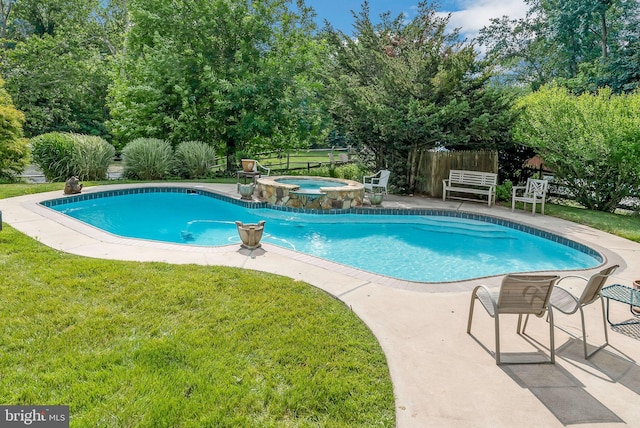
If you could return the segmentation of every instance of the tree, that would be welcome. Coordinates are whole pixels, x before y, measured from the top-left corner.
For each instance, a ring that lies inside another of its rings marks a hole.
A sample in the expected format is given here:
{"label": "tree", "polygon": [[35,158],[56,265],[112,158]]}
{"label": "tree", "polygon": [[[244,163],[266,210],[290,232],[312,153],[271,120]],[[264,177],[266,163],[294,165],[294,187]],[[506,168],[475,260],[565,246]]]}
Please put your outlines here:
{"label": "tree", "polygon": [[524,97],[519,103],[522,113],[516,127],[515,135],[522,143],[534,148],[553,171],[554,176],[560,185],[570,189],[577,202],[589,209],[610,212],[614,211],[622,199],[638,192],[640,186],[640,92],[627,95],[614,95],[610,89],[600,89],[597,94],[572,95],[566,89],[557,87],[544,87],[539,91]]}
{"label": "tree", "polygon": [[28,159],[28,153],[27,140],[23,138],[22,125],[24,122],[24,115],[14,107],[10,96],[4,88],[4,82],[0,77],[0,179],[5,180],[12,180],[25,169]]}
{"label": "tree", "polygon": [[13,8],[15,4],[15,0],[0,0],[0,39],[4,39],[6,37],[10,18]]}
{"label": "tree", "polygon": [[111,92],[109,105],[112,113],[111,129],[121,144],[139,137],[163,138],[175,144],[190,140],[222,143],[230,163],[235,163],[235,151],[287,150],[305,144],[319,132],[321,115],[316,95],[320,85],[314,75],[321,46],[311,38],[312,23],[309,10],[299,0],[296,14],[289,9],[289,1],[275,0],[256,2],[240,2],[228,0],[209,2],[140,0],[131,5],[131,26],[128,34],[122,72],[117,76]]}
{"label": "tree", "polygon": [[7,77],[7,89],[13,96],[15,103],[26,115],[25,133],[28,137],[54,131],[64,131],[98,135],[106,134],[104,123],[107,117],[105,102],[109,79],[104,58],[98,49],[85,43],[86,39],[72,36],[51,36],[47,34],[41,37],[33,36],[17,44],[15,48],[5,52],[5,61],[2,68]]}
{"label": "tree", "polygon": [[487,48],[487,56],[494,59],[505,69],[503,75],[507,81],[530,84],[533,90],[546,83],[557,81],[578,93],[616,82],[616,89],[627,90],[629,86],[620,80],[635,78],[629,74],[629,67],[619,68],[621,58],[637,55],[637,45],[632,42],[640,35],[640,10],[637,1],[619,0],[525,0],[530,7],[525,19],[513,20],[506,17],[493,19],[490,25],[480,30],[478,41]]}
{"label": "tree", "polygon": [[330,27],[326,28],[326,36],[332,50],[332,61],[328,62],[326,92],[334,122],[351,141],[367,148],[375,154],[377,168],[393,169],[397,186],[411,193],[415,182],[409,153],[439,147],[448,149],[497,148],[498,144],[511,142],[509,129],[513,121],[510,97],[488,85],[489,70],[476,60],[476,53],[472,44],[459,41],[457,32],[447,32],[448,17],[441,17],[433,6],[424,1],[419,4],[417,16],[408,23],[403,15],[391,20],[389,13],[383,15],[380,23],[374,25],[370,19],[368,5],[365,1],[361,12],[355,16],[354,36],[350,37]]}
{"label": "tree", "polygon": [[88,21],[92,19],[91,15],[98,8],[99,0],[15,0],[14,15],[15,19],[21,21],[27,28],[28,33],[39,36],[48,35],[53,36],[62,30],[72,28],[81,28],[85,26]]}
{"label": "tree", "polygon": [[65,131],[98,135],[105,135],[107,131],[104,123],[107,119],[106,96],[111,77],[110,69],[116,65],[112,59],[122,45],[122,35],[126,21],[126,0],[21,0],[9,3],[5,1],[0,7],[7,30],[5,44],[1,57],[0,69],[7,79],[7,89],[11,94],[16,105],[26,115],[25,132],[28,137],[54,131]]}

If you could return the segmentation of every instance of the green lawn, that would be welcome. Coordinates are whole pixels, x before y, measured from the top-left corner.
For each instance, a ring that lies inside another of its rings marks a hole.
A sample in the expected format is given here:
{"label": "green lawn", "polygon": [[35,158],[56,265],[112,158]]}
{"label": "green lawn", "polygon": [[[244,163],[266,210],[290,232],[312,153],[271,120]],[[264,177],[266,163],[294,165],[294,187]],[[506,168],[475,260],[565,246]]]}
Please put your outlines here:
{"label": "green lawn", "polygon": [[[636,242],[640,242],[640,215],[636,214],[613,214],[604,212],[594,211],[576,207],[557,204],[547,203],[545,206],[545,214],[592,227]],[[522,204],[516,204],[517,209],[523,209]],[[540,208],[537,208],[537,212],[540,213]],[[503,205],[511,205],[504,202]],[[527,209],[531,209],[530,203]]]}
{"label": "green lawn", "polygon": [[[265,166],[269,166],[276,170],[280,170],[287,169],[287,166],[292,169],[301,168],[305,168],[308,164],[312,167],[316,166],[319,164],[330,164],[329,154],[333,151],[329,150],[314,150],[312,151],[302,151],[290,153],[288,159],[286,155],[282,158],[272,157],[265,157],[259,158],[259,162]],[[334,151],[334,160],[339,164],[339,153],[347,153],[344,151]]]}
{"label": "green lawn", "polygon": [[546,206],[545,213],[550,215],[598,229],[636,242],[640,242],[640,215],[634,214],[613,214],[560,205],[550,204]]}
{"label": "green lawn", "polygon": [[[344,304],[308,284],[275,275],[224,267],[126,262],[84,258],[55,251],[5,225],[0,235],[0,263],[2,267],[0,317],[3,326],[0,342],[0,400],[3,404],[69,404],[72,427],[151,427],[326,426],[347,427],[394,426],[395,418],[393,390],[384,354],[371,332]],[[0,185],[0,198],[62,188],[62,183],[39,185]]]}

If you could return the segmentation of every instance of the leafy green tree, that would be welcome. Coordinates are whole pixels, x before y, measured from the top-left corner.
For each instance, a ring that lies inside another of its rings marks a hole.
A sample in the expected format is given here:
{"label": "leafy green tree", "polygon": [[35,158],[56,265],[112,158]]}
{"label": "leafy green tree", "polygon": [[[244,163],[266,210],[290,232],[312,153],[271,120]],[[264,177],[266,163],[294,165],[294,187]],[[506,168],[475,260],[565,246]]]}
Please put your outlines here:
{"label": "leafy green tree", "polygon": [[2,67],[7,76],[7,89],[13,95],[15,103],[26,115],[25,133],[28,137],[54,131],[60,131],[99,135],[107,134],[104,124],[107,117],[105,102],[109,80],[109,74],[105,66],[104,58],[98,49],[86,45],[84,39],[71,36],[51,36],[46,34],[41,37],[33,36],[17,44],[15,48],[5,52],[5,61]]}
{"label": "leafy green tree", "polygon": [[4,88],[4,82],[0,77],[0,179],[5,180],[12,180],[23,171],[28,161],[28,153],[27,140],[23,138],[23,133],[22,126],[24,122],[24,115],[14,107],[11,97]]}
{"label": "leafy green tree", "polygon": [[614,95],[610,89],[602,89],[596,94],[572,95],[567,89],[556,87],[544,87],[520,100],[519,105],[523,110],[516,128],[516,136],[522,143],[534,148],[544,160],[545,164],[552,169],[556,180],[572,192],[577,202],[590,209],[609,212],[613,212],[624,197],[637,194],[640,184],[640,100],[640,93],[636,92],[629,95]]}
{"label": "leafy green tree", "polygon": [[174,144],[184,140],[221,141],[225,143],[229,162],[235,162],[235,151],[288,150],[306,144],[319,133],[322,116],[316,95],[320,85],[314,76],[322,46],[310,37],[313,26],[309,11],[300,0],[294,13],[289,7],[289,1],[275,0],[256,2],[241,2],[226,0],[211,2],[139,0],[130,5],[131,21],[121,73],[117,75],[109,101],[112,117],[111,130],[121,144],[139,137],[163,138]]}
{"label": "leafy green tree", "polygon": [[58,33],[61,29],[76,28],[84,26],[99,5],[99,0],[15,0],[13,10],[14,20],[20,21],[23,27],[22,31],[32,35],[42,36],[46,34],[53,36]]}
{"label": "leafy green tree", "polygon": [[512,20],[505,16],[492,20],[490,25],[481,30],[478,41],[487,48],[487,56],[496,60],[504,70],[503,77],[506,81],[530,84],[534,90],[546,83],[557,81],[579,93],[605,86],[612,86],[617,91],[628,91],[636,87],[638,79],[632,73],[633,65],[623,59],[638,57],[638,45],[634,43],[640,35],[640,7],[636,1],[618,0],[525,0],[530,8],[525,19]]}
{"label": "leafy green tree", "polygon": [[491,19],[491,24],[481,29],[478,38],[479,44],[486,47],[486,56],[497,63],[503,71],[499,81],[504,83],[518,85],[528,85],[535,89],[556,77],[557,71],[556,63],[559,59],[559,53],[549,41],[542,37],[541,33],[545,23],[543,14],[533,14],[529,11],[526,18],[513,20],[506,16]]}
{"label": "leafy green tree", "polygon": [[408,23],[403,15],[391,20],[389,14],[382,15],[380,24],[373,24],[370,18],[368,5],[365,1],[361,12],[356,15],[353,38],[331,28],[326,28],[326,37],[332,49],[332,61],[328,62],[326,93],[333,119],[341,131],[353,142],[374,152],[376,168],[392,168],[398,188],[411,192],[415,183],[410,153],[440,147],[450,149],[493,148],[511,143],[510,127],[514,120],[510,96],[487,85],[489,70],[476,60],[474,45],[458,41],[458,34],[447,30],[448,18],[440,16],[433,6],[424,1],[419,4],[417,16]]}
{"label": "leafy green tree", "polygon": [[15,0],[0,0],[0,39],[4,39],[6,37],[9,24],[9,20],[13,10],[15,4]]}
{"label": "leafy green tree", "polygon": [[121,48],[126,20],[126,0],[22,0],[12,1],[3,0],[0,4],[0,13],[6,39],[0,57],[0,69],[7,78],[7,90],[11,93],[18,108],[26,115],[25,132],[28,137],[54,131],[65,131],[106,136],[107,131],[104,123],[109,115],[106,106],[107,89],[112,78],[111,69],[117,65],[112,59]]}

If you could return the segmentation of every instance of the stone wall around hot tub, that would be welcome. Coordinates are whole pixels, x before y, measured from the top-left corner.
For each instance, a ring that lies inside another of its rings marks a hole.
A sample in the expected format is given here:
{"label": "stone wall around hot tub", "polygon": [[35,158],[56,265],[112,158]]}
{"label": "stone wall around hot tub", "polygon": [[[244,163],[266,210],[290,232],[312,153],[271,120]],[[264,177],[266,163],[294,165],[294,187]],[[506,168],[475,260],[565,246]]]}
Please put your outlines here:
{"label": "stone wall around hot tub", "polygon": [[258,195],[259,199],[273,205],[280,206],[284,206],[293,208],[326,210],[333,209],[349,209],[362,206],[364,198],[364,188],[359,186],[347,186],[331,188],[323,188],[321,192],[317,193],[302,192],[298,190],[298,186],[275,183],[265,180],[258,180]]}

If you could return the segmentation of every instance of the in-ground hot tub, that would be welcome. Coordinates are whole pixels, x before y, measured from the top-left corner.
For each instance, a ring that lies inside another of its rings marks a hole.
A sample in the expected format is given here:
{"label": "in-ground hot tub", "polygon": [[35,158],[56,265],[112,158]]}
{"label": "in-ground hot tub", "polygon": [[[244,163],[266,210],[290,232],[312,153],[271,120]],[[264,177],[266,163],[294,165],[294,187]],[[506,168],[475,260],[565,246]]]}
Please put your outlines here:
{"label": "in-ground hot tub", "polygon": [[318,209],[322,210],[335,209],[347,209],[361,206],[364,198],[364,188],[363,184],[355,181],[335,178],[308,176],[277,176],[257,179],[259,198],[271,204],[296,208]]}

